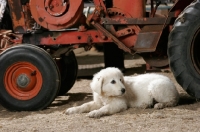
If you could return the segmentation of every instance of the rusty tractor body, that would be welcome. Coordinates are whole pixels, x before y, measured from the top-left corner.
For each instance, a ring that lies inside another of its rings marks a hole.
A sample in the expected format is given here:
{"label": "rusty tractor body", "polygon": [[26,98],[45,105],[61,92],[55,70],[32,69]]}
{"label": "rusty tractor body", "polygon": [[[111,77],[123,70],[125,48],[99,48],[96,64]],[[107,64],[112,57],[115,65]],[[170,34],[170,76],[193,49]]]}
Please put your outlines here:
{"label": "rusty tractor body", "polygon": [[0,40],[0,100],[3,106],[11,110],[38,110],[46,108],[54,100],[57,95],[61,95],[67,92],[73,85],[76,79],[77,73],[77,64],[73,49],[83,47],[88,51],[94,44],[102,44],[107,45],[113,42],[120,49],[131,54],[140,54],[149,66],[159,68],[165,67],[170,64],[171,69],[179,84],[191,95],[200,99],[200,58],[197,50],[199,49],[198,44],[199,26],[188,28],[192,25],[198,25],[200,14],[200,2],[191,0],[177,0],[169,10],[167,15],[155,14],[161,4],[165,4],[166,0],[150,0],[150,10],[146,11],[146,0],[95,0],[91,1],[83,0],[7,0],[1,24]]}

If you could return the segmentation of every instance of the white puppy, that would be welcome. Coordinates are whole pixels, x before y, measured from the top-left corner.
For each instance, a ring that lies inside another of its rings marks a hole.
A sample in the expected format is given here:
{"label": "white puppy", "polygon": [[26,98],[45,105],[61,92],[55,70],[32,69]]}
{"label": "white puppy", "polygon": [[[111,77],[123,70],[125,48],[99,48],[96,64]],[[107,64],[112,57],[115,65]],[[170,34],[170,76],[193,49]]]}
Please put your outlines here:
{"label": "white puppy", "polygon": [[95,74],[92,81],[90,85],[93,92],[93,101],[84,104],[80,106],[70,108],[65,111],[66,114],[89,112],[88,116],[97,118],[102,116],[107,115],[113,114],[127,109],[128,108],[135,107],[144,108],[153,107],[157,109],[168,107],[176,106],[179,99],[179,95],[172,81],[167,77],[162,75],[156,74],[145,74],[132,77],[124,77],[120,70],[116,68],[106,68]]}

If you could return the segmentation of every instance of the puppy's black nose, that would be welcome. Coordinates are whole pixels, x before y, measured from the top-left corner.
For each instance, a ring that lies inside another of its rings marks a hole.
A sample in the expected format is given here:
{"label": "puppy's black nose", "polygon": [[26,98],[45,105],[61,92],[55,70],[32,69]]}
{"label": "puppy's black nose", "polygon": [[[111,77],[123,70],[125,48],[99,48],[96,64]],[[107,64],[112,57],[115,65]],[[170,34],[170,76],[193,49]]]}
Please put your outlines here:
{"label": "puppy's black nose", "polygon": [[123,87],[121,90],[122,93],[125,93],[125,89]]}

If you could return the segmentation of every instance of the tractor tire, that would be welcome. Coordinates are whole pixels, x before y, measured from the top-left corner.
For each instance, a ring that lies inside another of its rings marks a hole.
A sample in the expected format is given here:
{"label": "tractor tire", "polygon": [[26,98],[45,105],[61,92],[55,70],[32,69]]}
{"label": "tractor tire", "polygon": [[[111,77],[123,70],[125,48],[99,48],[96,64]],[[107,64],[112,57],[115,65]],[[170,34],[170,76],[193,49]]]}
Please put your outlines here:
{"label": "tractor tire", "polygon": [[14,111],[29,111],[40,110],[45,108],[50,105],[55,98],[57,94],[60,84],[60,77],[58,69],[56,63],[46,51],[36,46],[27,44],[17,45],[7,49],[0,54],[0,102],[3,106],[9,110]]}
{"label": "tractor tire", "polygon": [[168,47],[168,55],[170,62],[170,67],[177,81],[183,88],[189,94],[194,97],[198,99],[200,99],[200,51],[199,53],[200,45],[200,1],[196,0],[187,7],[184,10],[179,16],[175,22],[172,30],[169,36]]}
{"label": "tractor tire", "polygon": [[78,67],[78,65],[74,52],[72,51],[67,54],[69,55],[61,55],[61,59],[58,61],[57,62],[60,72],[61,76],[61,84],[60,89],[58,93],[58,95],[63,95],[69,91],[71,89],[75,82],[77,77]]}

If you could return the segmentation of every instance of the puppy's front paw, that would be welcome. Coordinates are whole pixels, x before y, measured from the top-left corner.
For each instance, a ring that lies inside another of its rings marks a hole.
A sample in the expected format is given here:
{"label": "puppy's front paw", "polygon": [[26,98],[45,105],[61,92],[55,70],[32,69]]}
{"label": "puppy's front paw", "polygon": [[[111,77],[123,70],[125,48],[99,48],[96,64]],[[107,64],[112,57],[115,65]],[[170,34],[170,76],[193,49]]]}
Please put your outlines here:
{"label": "puppy's front paw", "polygon": [[68,114],[73,114],[78,113],[78,111],[76,107],[71,107],[73,108],[69,108],[63,113]]}
{"label": "puppy's front paw", "polygon": [[96,110],[89,112],[87,115],[88,117],[93,118],[101,118],[99,117],[103,116],[103,114],[97,110]]}
{"label": "puppy's front paw", "polygon": [[154,109],[163,109],[164,107],[162,103],[157,103],[154,105]]}

